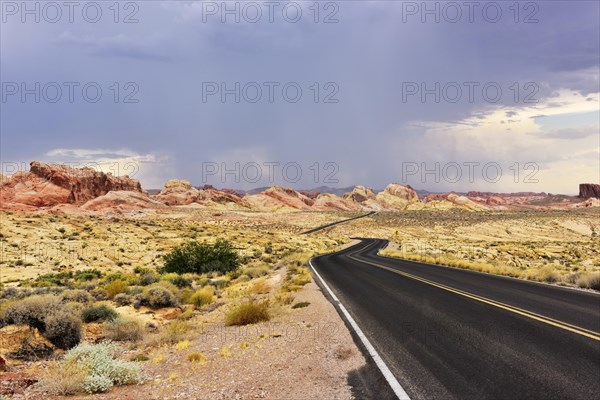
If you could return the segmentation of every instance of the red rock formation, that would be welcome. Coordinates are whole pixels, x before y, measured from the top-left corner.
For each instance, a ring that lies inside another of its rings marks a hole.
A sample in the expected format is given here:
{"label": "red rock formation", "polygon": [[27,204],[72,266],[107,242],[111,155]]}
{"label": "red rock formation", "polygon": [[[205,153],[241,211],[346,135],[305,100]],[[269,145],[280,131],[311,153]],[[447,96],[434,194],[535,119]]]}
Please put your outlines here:
{"label": "red rock formation", "polygon": [[173,179],[166,182],[162,191],[153,197],[158,201],[167,205],[188,205],[193,203],[204,204],[211,203],[224,204],[233,203],[242,207],[246,206],[244,200],[233,191],[218,190],[211,185],[207,185],[197,188],[193,187],[189,181],[183,180]]}
{"label": "red rock formation", "polygon": [[144,193],[129,191],[112,191],[104,195],[98,197],[87,202],[81,206],[81,209],[86,210],[107,212],[135,210],[151,208],[158,208],[165,207],[165,205],[152,199]]}
{"label": "red rock formation", "polygon": [[291,189],[278,186],[273,186],[261,193],[257,194],[246,195],[243,199],[251,208],[262,211],[272,211],[284,209],[297,209],[308,210],[314,203],[315,201],[302,194]]}
{"label": "red rock formation", "polygon": [[579,185],[579,197],[586,199],[589,198],[600,198],[600,184],[583,183]]}
{"label": "red rock formation", "polygon": [[140,183],[136,180],[131,179],[127,176],[118,177],[89,168],[74,168],[63,165],[47,164],[33,160],[30,165],[30,171],[16,173],[10,180],[4,181],[0,187],[0,203],[14,203],[40,207],[64,204],[82,204],[87,201],[106,194],[114,190],[142,192]]}
{"label": "red rock formation", "polygon": [[299,193],[311,199],[315,200],[321,193],[316,191],[299,191]]}

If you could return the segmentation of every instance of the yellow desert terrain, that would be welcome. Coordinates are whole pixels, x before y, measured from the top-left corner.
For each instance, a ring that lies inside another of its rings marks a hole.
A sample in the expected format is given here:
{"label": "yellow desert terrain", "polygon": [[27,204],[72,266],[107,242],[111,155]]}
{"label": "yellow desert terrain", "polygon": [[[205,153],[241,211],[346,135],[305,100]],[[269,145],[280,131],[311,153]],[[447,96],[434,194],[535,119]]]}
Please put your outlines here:
{"label": "yellow desert terrain", "polygon": [[[554,206],[550,203],[563,200],[543,195],[518,195],[518,201],[506,196],[500,207],[490,206],[483,196],[435,195],[424,203],[409,186],[393,184],[378,194],[361,186],[341,197],[273,187],[258,195],[244,196],[208,187],[194,188],[186,181],[169,181],[159,195],[150,196],[129,178],[108,178],[86,170],[70,174],[59,167],[39,164],[34,172],[4,180],[0,193],[6,207],[0,214],[0,396],[41,399],[69,396],[105,398],[353,398],[352,380],[367,364],[343,321],[312,279],[307,263],[312,256],[342,249],[358,237],[384,238],[391,242],[380,254],[591,290],[600,290],[600,222],[596,200],[567,199],[566,205]],[[368,210],[371,214],[304,235],[310,229],[365,215]],[[545,201],[541,207],[521,203],[525,201]],[[77,192],[68,180],[77,181]]]}

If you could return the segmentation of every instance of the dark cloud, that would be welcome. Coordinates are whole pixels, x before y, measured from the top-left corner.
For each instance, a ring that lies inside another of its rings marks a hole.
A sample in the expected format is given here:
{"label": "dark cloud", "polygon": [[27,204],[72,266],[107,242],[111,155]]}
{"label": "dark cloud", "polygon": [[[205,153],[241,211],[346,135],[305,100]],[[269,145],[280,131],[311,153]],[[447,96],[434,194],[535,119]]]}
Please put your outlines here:
{"label": "dark cloud", "polygon": [[[53,149],[130,149],[137,154],[169,154],[173,165],[168,174],[196,181],[203,162],[228,157],[240,149],[263,149],[268,161],[338,162],[344,186],[360,182],[378,187],[399,179],[395,159],[414,156],[434,160],[438,153],[414,150],[413,144],[422,141],[431,148],[440,148],[440,154],[458,152],[468,139],[457,137],[444,146],[424,136],[432,123],[469,127],[484,123],[491,109],[502,108],[509,123],[521,111],[526,82],[535,82],[539,88],[536,98],[549,99],[558,110],[565,105],[552,97],[567,88],[585,94],[598,92],[599,23],[597,2],[539,2],[538,24],[513,23],[510,14],[496,25],[478,18],[474,23],[420,23],[418,18],[402,23],[402,2],[339,2],[338,24],[313,23],[308,9],[302,22],[293,25],[279,19],[272,23],[221,23],[216,18],[204,24],[198,3],[174,2],[141,2],[138,23],[66,24],[2,24],[2,81],[29,82],[98,82],[103,88],[103,100],[95,104],[84,101],[49,103],[10,101],[2,104],[0,155],[5,161],[38,158]],[[267,82],[296,82],[303,88],[303,99],[297,103],[285,102],[278,91],[276,102],[221,102],[219,96],[203,102],[202,82],[228,83]],[[504,90],[500,102],[492,104],[482,99],[480,88],[474,101],[463,98],[455,103],[414,96],[403,102],[402,89],[406,81],[431,86],[453,82],[498,83]],[[126,82],[136,83],[138,103],[123,103]],[[328,81],[336,83],[338,103],[323,103]],[[551,132],[544,138],[559,140],[584,134],[579,132]],[[520,89],[517,101],[511,88],[515,81]],[[511,151],[497,152],[497,158],[510,158]],[[119,88],[118,102],[113,102],[115,81]],[[313,101],[318,87],[318,102]]]}

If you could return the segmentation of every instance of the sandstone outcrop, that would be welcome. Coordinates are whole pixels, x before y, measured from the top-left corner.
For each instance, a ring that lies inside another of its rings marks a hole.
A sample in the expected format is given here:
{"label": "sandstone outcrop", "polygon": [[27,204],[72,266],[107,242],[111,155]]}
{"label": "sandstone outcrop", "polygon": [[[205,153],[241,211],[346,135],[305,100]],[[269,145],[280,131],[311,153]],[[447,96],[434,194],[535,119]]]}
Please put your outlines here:
{"label": "sandstone outcrop", "polygon": [[600,184],[584,183],[579,185],[579,197],[586,199],[591,198],[596,198],[600,199]]}
{"label": "sandstone outcrop", "polygon": [[420,201],[418,195],[410,185],[404,186],[400,184],[394,183],[389,185],[381,192],[376,195],[375,200],[384,207],[392,209],[405,209],[410,204],[419,203]]}
{"label": "sandstone outcrop", "polygon": [[273,186],[261,193],[248,195],[244,196],[243,199],[253,209],[261,211],[275,211],[288,209],[297,210],[309,210],[315,201],[292,189],[280,187],[281,186]]}
{"label": "sandstone outcrop", "polygon": [[153,208],[163,208],[165,205],[152,199],[144,193],[129,191],[111,191],[106,194],[98,197],[87,202],[80,207],[84,210],[109,212],[112,211],[126,211]]}
{"label": "sandstone outcrop", "polygon": [[131,179],[127,176],[117,177],[109,173],[100,172],[92,168],[74,168],[63,165],[47,164],[37,161],[32,161],[28,172],[17,172],[10,179],[3,182],[0,186],[0,202],[5,203],[13,203],[39,207],[45,207],[63,204],[81,204],[114,190],[125,191],[131,191],[142,193],[141,185],[137,180]]}

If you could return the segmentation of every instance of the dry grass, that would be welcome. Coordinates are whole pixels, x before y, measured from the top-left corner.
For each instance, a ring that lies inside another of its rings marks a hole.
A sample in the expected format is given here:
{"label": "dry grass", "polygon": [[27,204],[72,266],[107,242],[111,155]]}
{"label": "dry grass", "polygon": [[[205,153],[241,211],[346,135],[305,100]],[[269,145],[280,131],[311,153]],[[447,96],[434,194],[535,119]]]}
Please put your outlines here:
{"label": "dry grass", "polygon": [[118,341],[138,341],[142,339],[144,334],[144,330],[141,323],[137,319],[131,318],[117,318],[109,323],[107,328],[108,332],[108,336],[111,340]]}
{"label": "dry grass", "polygon": [[258,302],[251,301],[239,305],[231,309],[225,316],[225,323],[227,326],[236,325],[247,325],[270,320],[269,305],[267,301],[258,303]]}
{"label": "dry grass", "polygon": [[206,286],[198,290],[192,294],[188,300],[188,304],[193,304],[194,306],[199,308],[206,305],[210,304],[214,301],[215,295],[214,297],[215,289],[211,286]]}
{"label": "dry grass", "polygon": [[76,362],[63,362],[65,363],[52,362],[42,374],[40,380],[40,385],[49,393],[53,395],[66,396],[72,395],[76,393],[80,390],[87,375],[87,371],[79,367]]}
{"label": "dry grass", "polygon": [[191,362],[203,364],[206,363],[207,359],[206,355],[202,353],[198,352],[192,352],[187,355],[187,359]]}
{"label": "dry grass", "polygon": [[595,273],[590,273],[580,276],[576,281],[576,285],[582,288],[592,289],[600,291],[600,272],[593,272]]}
{"label": "dry grass", "polygon": [[261,280],[257,282],[252,286],[252,292],[255,294],[269,294],[272,289],[271,284],[270,286],[266,280]]}

